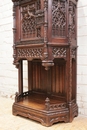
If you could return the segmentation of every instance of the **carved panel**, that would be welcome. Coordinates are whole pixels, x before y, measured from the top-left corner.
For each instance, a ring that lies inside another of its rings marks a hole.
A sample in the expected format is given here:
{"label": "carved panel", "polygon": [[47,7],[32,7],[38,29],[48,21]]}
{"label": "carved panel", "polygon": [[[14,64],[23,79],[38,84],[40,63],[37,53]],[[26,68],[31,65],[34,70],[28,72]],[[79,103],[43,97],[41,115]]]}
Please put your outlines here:
{"label": "carved panel", "polygon": [[21,28],[22,34],[22,38],[26,39],[27,38],[32,38],[41,37],[41,27],[44,22],[44,13],[41,9],[41,4],[40,0],[36,0],[38,1],[34,1],[34,2],[21,7],[22,13],[21,14],[22,20],[21,24],[22,22]]}
{"label": "carved panel", "polygon": [[28,38],[35,37],[36,33],[36,28],[35,15],[35,3],[31,4],[32,5],[29,4],[22,7],[22,32],[23,38]]}
{"label": "carved panel", "polygon": [[54,58],[63,57],[61,58],[66,58],[66,48],[57,47],[53,47],[52,53],[54,57]]}
{"label": "carved panel", "polygon": [[35,37],[36,33],[36,29],[35,16],[35,4],[30,5],[24,6],[22,8],[22,18],[23,16],[22,21],[22,30],[23,38],[28,38]]}
{"label": "carved panel", "polygon": [[24,48],[22,49],[17,49],[17,57],[20,58],[30,58],[28,57],[33,58],[41,58],[43,53],[43,49],[41,48]]}
{"label": "carved panel", "polygon": [[72,38],[76,38],[76,30],[75,32],[76,28],[76,21],[75,23],[76,19],[75,21],[76,15],[76,6],[71,0],[69,3],[69,41],[70,43]]}
{"label": "carved panel", "polygon": [[57,37],[61,36],[59,37],[61,37],[65,36],[65,32],[66,20],[65,7],[65,1],[53,0],[52,7],[52,36]]}

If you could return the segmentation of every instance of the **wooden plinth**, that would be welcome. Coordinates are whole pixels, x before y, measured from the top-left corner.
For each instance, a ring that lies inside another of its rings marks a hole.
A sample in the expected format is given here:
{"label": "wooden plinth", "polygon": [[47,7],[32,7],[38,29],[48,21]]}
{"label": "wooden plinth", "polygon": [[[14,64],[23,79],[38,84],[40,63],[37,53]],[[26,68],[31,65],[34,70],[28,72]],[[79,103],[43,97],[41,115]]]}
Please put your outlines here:
{"label": "wooden plinth", "polygon": [[[50,126],[55,123],[62,121],[65,122],[70,122],[76,115],[77,117],[78,112],[77,111],[77,105],[75,103],[71,103],[71,109],[68,108],[70,107],[66,104],[66,103],[63,98],[56,97],[51,95],[36,93],[32,93],[27,96],[24,96],[24,97],[20,99],[20,101],[14,103],[13,106],[13,114],[16,115],[21,115],[21,116],[29,118],[35,120],[39,122],[43,125],[46,126]],[[48,99],[49,97],[50,101],[46,102],[46,99]],[[70,114],[70,109],[72,114],[72,116]],[[69,117],[73,117],[72,118],[71,120]],[[48,98],[47,97],[48,95]]]}

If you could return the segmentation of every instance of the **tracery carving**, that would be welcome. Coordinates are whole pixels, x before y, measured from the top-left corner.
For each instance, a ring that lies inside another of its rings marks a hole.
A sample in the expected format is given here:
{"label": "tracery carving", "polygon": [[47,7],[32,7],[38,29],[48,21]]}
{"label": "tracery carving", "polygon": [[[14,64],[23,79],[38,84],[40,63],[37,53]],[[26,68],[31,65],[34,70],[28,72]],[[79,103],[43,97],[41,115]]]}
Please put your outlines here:
{"label": "tracery carving", "polygon": [[40,38],[41,36],[41,28],[39,28],[41,27],[37,28],[37,37]]}
{"label": "tracery carving", "polygon": [[40,10],[41,6],[41,4],[40,0],[37,0],[37,10]]}
{"label": "tracery carving", "polygon": [[17,57],[20,58],[29,58],[27,57],[34,58],[41,58],[43,53],[43,49],[41,48],[24,48],[22,49],[17,49]]}
{"label": "tracery carving", "polygon": [[52,9],[52,34],[55,38],[57,35],[57,37],[61,36],[61,37],[65,36],[65,32],[66,20],[65,7],[65,2],[58,0],[53,0]]}
{"label": "tracery carving", "polygon": [[36,27],[35,14],[35,4],[30,5],[24,6],[22,8],[22,18],[23,16],[22,21],[22,30],[23,38],[30,38],[35,37],[36,31]]}
{"label": "tracery carving", "polygon": [[57,47],[53,47],[52,53],[55,59],[56,58],[61,57],[66,58],[66,48]]}
{"label": "tracery carving", "polygon": [[49,106],[49,110],[57,110],[66,108],[66,103],[61,103],[59,104],[53,104]]}
{"label": "tracery carving", "polygon": [[[41,7],[41,3],[40,0],[38,0],[36,1],[31,4],[26,5],[21,7],[22,9],[22,14],[21,12],[22,16],[21,15],[22,19],[22,23],[21,21],[22,25],[21,24],[22,31],[22,38],[28,38],[41,37],[41,30],[40,32],[41,28],[41,27],[44,22],[44,13],[41,9],[40,11]],[[38,33],[39,30],[39,35]]]}
{"label": "tracery carving", "polygon": [[75,40],[76,36],[76,32],[75,29],[76,28],[76,24],[75,19],[76,15],[75,11],[76,13],[76,6],[71,0],[69,3],[69,44],[71,41],[73,37]]}

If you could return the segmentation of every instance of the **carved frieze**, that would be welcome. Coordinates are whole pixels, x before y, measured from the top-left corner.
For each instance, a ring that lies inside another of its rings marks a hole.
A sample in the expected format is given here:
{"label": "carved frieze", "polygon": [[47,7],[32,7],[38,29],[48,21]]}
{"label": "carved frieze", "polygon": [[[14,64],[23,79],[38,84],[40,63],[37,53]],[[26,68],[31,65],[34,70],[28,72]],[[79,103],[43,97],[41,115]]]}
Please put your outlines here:
{"label": "carved frieze", "polygon": [[64,37],[65,36],[65,32],[66,20],[65,4],[65,1],[55,0],[53,0],[52,7],[52,36],[57,37]]}
{"label": "carved frieze", "polygon": [[56,58],[66,58],[66,48],[60,47],[53,47],[52,52],[53,57]]}
{"label": "carved frieze", "polygon": [[18,49],[17,50],[17,58],[41,58],[43,53],[43,49],[41,48],[26,48],[20,49],[22,48]]}

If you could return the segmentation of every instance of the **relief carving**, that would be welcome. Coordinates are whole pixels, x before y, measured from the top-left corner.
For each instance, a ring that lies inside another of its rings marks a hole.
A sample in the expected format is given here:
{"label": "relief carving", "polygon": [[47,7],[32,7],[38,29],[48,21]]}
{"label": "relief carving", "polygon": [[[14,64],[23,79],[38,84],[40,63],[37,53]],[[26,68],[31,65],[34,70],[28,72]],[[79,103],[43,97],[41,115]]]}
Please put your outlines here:
{"label": "relief carving", "polygon": [[52,9],[52,34],[55,38],[56,37],[62,36],[61,37],[65,36],[65,32],[66,20],[65,7],[65,2],[63,2],[59,0],[53,0]]}
{"label": "relief carving", "polygon": [[49,106],[49,110],[57,110],[66,108],[66,103],[62,103],[60,104],[54,104]]}
{"label": "relief carving", "polygon": [[21,15],[22,19],[22,23],[21,21],[22,25],[21,24],[22,32],[22,37],[25,38],[34,38],[39,37],[40,39],[41,35],[41,30],[40,32],[41,28],[41,27],[44,22],[44,15],[43,11],[39,10],[41,9],[41,4],[40,0],[36,0],[38,1],[34,2],[31,4],[26,5],[21,7],[22,9],[22,14],[21,12],[22,16]]}
{"label": "relief carving", "polygon": [[57,47],[53,47],[52,53],[55,59],[56,58],[62,58],[60,57],[65,58],[66,58],[66,48]]}
{"label": "relief carving", "polygon": [[41,48],[26,48],[22,49],[17,49],[17,57],[20,58],[41,58],[43,53],[43,49]]}
{"label": "relief carving", "polygon": [[76,19],[75,21],[76,15],[76,5],[72,2],[70,0],[69,5],[69,44],[71,41],[73,37],[75,40],[76,36],[76,30],[75,32],[76,28],[76,21],[75,23]]}
{"label": "relief carving", "polygon": [[22,7],[22,30],[23,38],[28,38],[35,37],[36,32],[36,28],[35,15],[34,16],[35,12],[35,4],[30,5],[29,7],[29,5]]}

